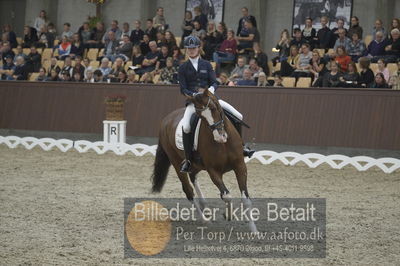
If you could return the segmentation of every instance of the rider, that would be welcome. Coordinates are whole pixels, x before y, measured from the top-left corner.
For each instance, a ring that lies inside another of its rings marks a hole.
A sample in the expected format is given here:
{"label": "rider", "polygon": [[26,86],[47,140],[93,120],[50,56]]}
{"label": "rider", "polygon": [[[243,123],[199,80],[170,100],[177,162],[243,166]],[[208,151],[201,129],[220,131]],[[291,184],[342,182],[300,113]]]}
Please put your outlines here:
{"label": "rider", "polygon": [[[178,78],[179,80],[181,93],[187,96],[195,96],[198,92],[199,88],[208,88],[208,91],[214,94],[218,86],[215,73],[210,63],[207,61],[200,58],[200,39],[195,36],[187,36],[184,41],[184,46],[189,57],[190,58],[179,67]],[[187,102],[186,109],[183,118],[183,142],[186,158],[184,161],[180,171],[188,173],[190,172],[193,144],[190,135],[191,129],[190,120],[195,111],[194,103]],[[236,109],[226,102],[219,99],[219,103],[223,109],[228,111],[241,121],[244,117]],[[244,156],[251,157],[254,151],[245,147],[243,152]],[[238,122],[233,123],[241,137],[241,129],[242,123]]]}

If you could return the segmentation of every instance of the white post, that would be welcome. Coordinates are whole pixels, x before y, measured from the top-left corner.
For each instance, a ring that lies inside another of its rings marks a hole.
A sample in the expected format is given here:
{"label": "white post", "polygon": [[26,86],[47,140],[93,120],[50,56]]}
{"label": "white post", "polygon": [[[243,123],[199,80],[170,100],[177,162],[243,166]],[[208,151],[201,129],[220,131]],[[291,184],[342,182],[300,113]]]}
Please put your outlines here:
{"label": "white post", "polygon": [[106,120],[102,122],[104,126],[103,134],[104,134],[103,138],[104,142],[111,143],[125,143],[126,141],[126,125],[127,121],[110,121]]}

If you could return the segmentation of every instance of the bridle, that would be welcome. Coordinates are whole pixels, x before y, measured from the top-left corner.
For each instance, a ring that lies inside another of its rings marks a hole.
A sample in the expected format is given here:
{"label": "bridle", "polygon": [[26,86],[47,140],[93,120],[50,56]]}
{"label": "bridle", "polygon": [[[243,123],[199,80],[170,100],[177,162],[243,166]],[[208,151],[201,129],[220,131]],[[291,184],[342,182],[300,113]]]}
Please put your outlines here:
{"label": "bridle", "polygon": [[[224,116],[225,116],[223,111],[220,112],[221,118],[222,119],[218,121],[211,125],[209,125],[210,129],[213,131],[217,129],[218,130],[222,130],[224,126]],[[201,113],[202,112],[208,109],[211,101],[211,97],[209,95],[208,97],[208,101],[206,105],[202,108],[195,108],[196,111]]]}

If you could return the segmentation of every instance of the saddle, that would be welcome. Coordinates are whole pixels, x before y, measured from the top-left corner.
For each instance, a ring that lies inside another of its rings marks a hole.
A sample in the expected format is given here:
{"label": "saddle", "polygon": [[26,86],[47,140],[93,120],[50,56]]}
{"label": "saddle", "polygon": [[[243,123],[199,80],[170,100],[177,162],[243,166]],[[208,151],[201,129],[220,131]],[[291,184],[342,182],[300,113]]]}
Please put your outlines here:
{"label": "saddle", "polygon": [[[190,137],[192,138],[191,140],[193,144],[193,151],[197,151],[199,133],[200,129],[201,122],[201,118],[195,113],[191,116],[190,122],[191,132]],[[176,146],[178,149],[183,151],[184,149],[182,137],[183,131],[182,127],[183,125],[183,117],[178,124],[175,134],[175,142]]]}

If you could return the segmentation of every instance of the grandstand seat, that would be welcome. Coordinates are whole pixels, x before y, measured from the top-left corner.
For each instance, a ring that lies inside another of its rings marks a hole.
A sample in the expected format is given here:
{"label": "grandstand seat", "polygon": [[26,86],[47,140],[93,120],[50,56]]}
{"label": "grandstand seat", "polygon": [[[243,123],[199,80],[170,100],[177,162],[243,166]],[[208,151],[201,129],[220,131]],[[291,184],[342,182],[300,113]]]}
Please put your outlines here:
{"label": "grandstand seat", "polygon": [[295,87],[295,83],[296,81],[294,77],[283,77],[283,79],[282,83],[284,87]]}
{"label": "grandstand seat", "polygon": [[215,72],[216,68],[216,63],[214,62],[210,62]]}
{"label": "grandstand seat", "polygon": [[25,55],[29,55],[30,53],[30,48],[23,48],[23,52]]}
{"label": "grandstand seat", "polygon": [[371,35],[366,35],[364,39],[365,45],[367,46],[372,42],[373,38],[373,36]]}
{"label": "grandstand seat", "polygon": [[297,82],[296,87],[307,88],[311,86],[311,78],[309,77],[300,77]]}
{"label": "grandstand seat", "polygon": [[96,61],[97,60],[98,52],[99,54],[99,49],[95,48],[90,48],[87,53],[87,58],[92,61]]}
{"label": "grandstand seat", "polygon": [[175,37],[177,46],[179,47],[182,39],[181,37]]}
{"label": "grandstand seat", "polygon": [[54,51],[50,48],[45,48],[42,53],[42,62],[44,62],[46,60],[50,60],[52,56],[53,52]]}
{"label": "grandstand seat", "polygon": [[29,81],[36,81],[36,79],[39,75],[39,73],[37,72],[33,72],[35,73],[31,73],[29,77]]}
{"label": "grandstand seat", "polygon": [[101,62],[95,60],[90,62],[90,66],[95,69],[97,69],[99,67],[99,63]]}
{"label": "grandstand seat", "polygon": [[376,63],[371,63],[370,66],[371,70],[375,73],[373,74],[376,74],[378,70],[378,64]]}
{"label": "grandstand seat", "polygon": [[281,62],[278,62],[275,67],[275,71],[280,71],[281,69]]}
{"label": "grandstand seat", "polygon": [[128,71],[130,66],[132,66],[132,61],[128,61],[126,62],[124,67],[125,71]]}
{"label": "grandstand seat", "polygon": [[17,54],[18,53],[17,48],[13,48],[12,51],[15,53],[13,54]]}
{"label": "grandstand seat", "polygon": [[46,59],[47,60],[43,61],[42,66],[43,67],[46,69],[47,72],[51,64],[51,61]]}
{"label": "grandstand seat", "polygon": [[53,45],[53,47],[55,47],[61,42],[59,40],[55,39]]}
{"label": "grandstand seat", "polygon": [[315,48],[316,52],[317,50],[321,58],[322,57],[325,55],[325,49],[316,49]]}
{"label": "grandstand seat", "polygon": [[158,74],[154,76],[153,79],[153,83],[156,84],[159,82],[160,76],[159,74]]}
{"label": "grandstand seat", "polygon": [[21,45],[22,45],[23,41],[24,40],[20,37],[17,37],[16,39],[18,44]]}
{"label": "grandstand seat", "polygon": [[334,54],[335,53],[334,49],[330,48],[327,53],[329,55]]}
{"label": "grandstand seat", "polygon": [[388,66],[387,67],[388,69],[390,74],[392,75],[396,73],[397,71],[397,64],[395,63],[390,63],[386,65]]}
{"label": "grandstand seat", "polygon": [[104,53],[105,49],[103,48],[99,50],[98,58],[99,57],[104,57]]}
{"label": "grandstand seat", "polygon": [[37,48],[37,52],[40,54],[42,54],[43,50],[43,48]]}
{"label": "grandstand seat", "polygon": [[64,65],[64,61],[60,60],[57,61],[57,66],[58,66],[62,69]]}

